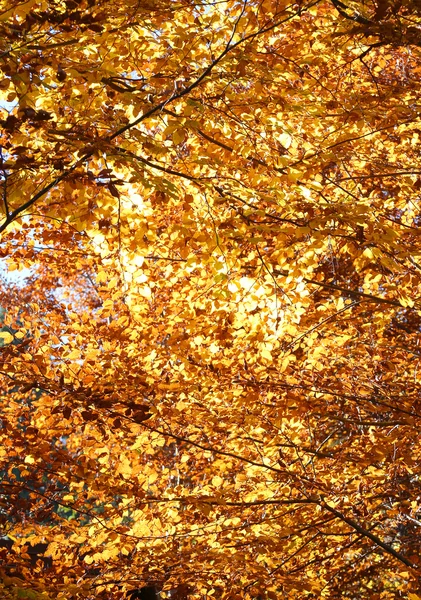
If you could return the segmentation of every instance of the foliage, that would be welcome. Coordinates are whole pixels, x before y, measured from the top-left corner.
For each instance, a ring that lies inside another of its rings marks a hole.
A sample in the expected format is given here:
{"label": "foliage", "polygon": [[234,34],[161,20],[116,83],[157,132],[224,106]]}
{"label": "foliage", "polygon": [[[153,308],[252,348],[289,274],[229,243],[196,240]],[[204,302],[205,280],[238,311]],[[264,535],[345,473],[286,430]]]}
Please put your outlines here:
{"label": "foliage", "polygon": [[[138,587],[155,584],[183,598],[416,598],[420,586],[421,468],[419,375],[421,310],[420,189],[420,88],[421,9],[415,0],[340,1],[208,0],[2,0],[0,14],[1,192],[2,196],[1,255],[9,274],[2,283],[3,326],[1,355],[0,512],[2,534],[13,536],[13,554],[0,554],[5,578],[18,578],[53,598],[119,598]],[[29,558],[28,544],[47,544],[53,567]]]}

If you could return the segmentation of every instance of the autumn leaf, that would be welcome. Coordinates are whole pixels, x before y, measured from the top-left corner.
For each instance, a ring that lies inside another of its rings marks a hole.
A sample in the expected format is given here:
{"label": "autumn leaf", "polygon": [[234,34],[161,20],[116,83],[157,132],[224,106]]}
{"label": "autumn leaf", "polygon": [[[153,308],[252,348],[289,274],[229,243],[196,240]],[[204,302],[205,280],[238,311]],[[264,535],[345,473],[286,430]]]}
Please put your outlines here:
{"label": "autumn leaf", "polygon": [[419,126],[421,17],[417,2],[270,2],[176,3],[168,1],[28,2],[13,0],[0,5],[0,218],[1,293],[0,514],[0,596],[69,599],[134,598],[158,591],[177,600],[302,598],[417,598],[420,574],[420,388],[419,348],[421,297]]}

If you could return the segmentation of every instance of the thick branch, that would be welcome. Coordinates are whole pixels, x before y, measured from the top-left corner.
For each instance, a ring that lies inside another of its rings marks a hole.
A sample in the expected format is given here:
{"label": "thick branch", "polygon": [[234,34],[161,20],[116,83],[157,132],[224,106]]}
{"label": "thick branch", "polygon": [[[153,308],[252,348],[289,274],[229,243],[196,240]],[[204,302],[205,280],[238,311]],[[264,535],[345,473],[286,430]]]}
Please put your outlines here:
{"label": "thick branch", "polygon": [[[361,298],[361,301],[365,301],[386,304],[402,308],[402,305],[397,301],[389,299],[376,296],[355,290],[351,290],[338,285],[319,281],[313,279],[305,278],[304,276],[303,280],[307,283],[328,289],[339,291],[345,294],[350,297],[356,297]],[[275,270],[272,272],[276,275],[288,276],[288,272],[284,271]]]}
{"label": "thick branch", "polygon": [[386,552],[404,564],[408,567],[415,569],[418,567],[399,552],[395,550],[389,545],[384,542],[378,537],[352,519],[348,517],[336,509],[325,502],[322,497],[320,501],[320,506],[334,515],[343,522],[347,524],[360,534],[369,539]]}

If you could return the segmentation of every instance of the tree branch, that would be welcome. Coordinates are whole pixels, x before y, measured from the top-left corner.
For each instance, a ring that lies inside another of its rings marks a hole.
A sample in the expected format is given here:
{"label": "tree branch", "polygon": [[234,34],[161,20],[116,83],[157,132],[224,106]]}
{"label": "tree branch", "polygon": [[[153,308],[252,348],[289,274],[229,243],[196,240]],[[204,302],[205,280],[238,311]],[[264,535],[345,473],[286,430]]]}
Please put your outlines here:
{"label": "tree branch", "polygon": [[[160,102],[134,120],[119,128],[117,130],[101,139],[97,140],[98,143],[105,142],[110,142],[141,123],[156,113],[164,109],[166,105],[187,95],[200,85],[212,72],[217,65],[232,51],[238,47],[274,29],[301,14],[301,9],[284,18],[242,38],[234,43],[230,40],[217,58],[211,62],[197,78],[191,84],[180,90],[176,89],[170,97]],[[27,201],[8,215],[5,220],[0,226],[0,234],[14,221],[14,219],[45,195],[78,167],[90,159],[96,150],[92,149],[79,158],[74,165],[65,170],[56,178]],[[321,0],[316,0],[307,6],[307,9],[317,4]]]}
{"label": "tree branch", "polygon": [[356,12],[350,15],[347,11],[352,10],[340,0],[331,0],[332,4],[333,4],[340,15],[349,20],[351,20],[360,24],[367,25],[373,25],[373,22],[365,17]]}
{"label": "tree branch", "polygon": [[343,522],[347,524],[360,534],[369,539],[386,552],[410,568],[417,569],[417,566],[399,552],[395,550],[389,545],[384,542],[378,537],[352,519],[348,517],[333,507],[326,503],[322,496],[320,499],[320,506],[334,515]]}

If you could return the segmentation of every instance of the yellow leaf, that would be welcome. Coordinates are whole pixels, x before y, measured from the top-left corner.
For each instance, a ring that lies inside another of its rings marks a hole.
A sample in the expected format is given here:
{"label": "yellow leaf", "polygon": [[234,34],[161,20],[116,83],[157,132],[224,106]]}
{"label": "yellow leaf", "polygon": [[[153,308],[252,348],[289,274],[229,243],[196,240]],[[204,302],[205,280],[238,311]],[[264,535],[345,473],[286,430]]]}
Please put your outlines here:
{"label": "yellow leaf", "polygon": [[212,485],[216,486],[214,487],[219,487],[223,484],[224,480],[219,476],[214,476],[212,479]]}
{"label": "yellow leaf", "polygon": [[0,332],[0,338],[3,340],[4,344],[8,344],[12,342],[14,340],[14,336],[11,333],[7,332],[3,331],[5,332]]}
{"label": "yellow leaf", "polygon": [[404,307],[411,307],[411,309],[414,305],[414,301],[410,298],[401,296],[399,299],[399,303]]}
{"label": "yellow leaf", "polygon": [[118,282],[118,278],[116,277],[114,277],[114,278],[110,280],[107,287],[109,288],[107,289],[112,289],[116,286]]}
{"label": "yellow leaf", "polygon": [[170,391],[179,389],[180,387],[180,383],[176,382],[174,383],[167,383],[169,384],[163,383],[159,383],[158,386],[159,389],[168,390]]}
{"label": "yellow leaf", "polygon": [[287,149],[290,147],[292,142],[292,138],[289,134],[284,132],[285,133],[280,134],[278,137],[279,142]]}
{"label": "yellow leaf", "polygon": [[173,133],[172,138],[175,145],[178,145],[183,142],[186,138],[186,134],[184,130],[182,129],[178,129]]}
{"label": "yellow leaf", "polygon": [[287,175],[288,181],[289,181],[293,183],[297,182],[302,175],[302,172],[292,168],[290,169],[289,170]]}
{"label": "yellow leaf", "polygon": [[274,360],[273,359],[271,352],[268,349],[264,348],[261,352],[261,356],[267,360],[270,361]]}
{"label": "yellow leaf", "polygon": [[104,271],[99,271],[96,277],[96,282],[99,283],[103,283],[107,281],[107,273]]}
{"label": "yellow leaf", "polygon": [[140,295],[146,298],[150,298],[152,294],[151,289],[149,286],[144,286],[138,289]]}

